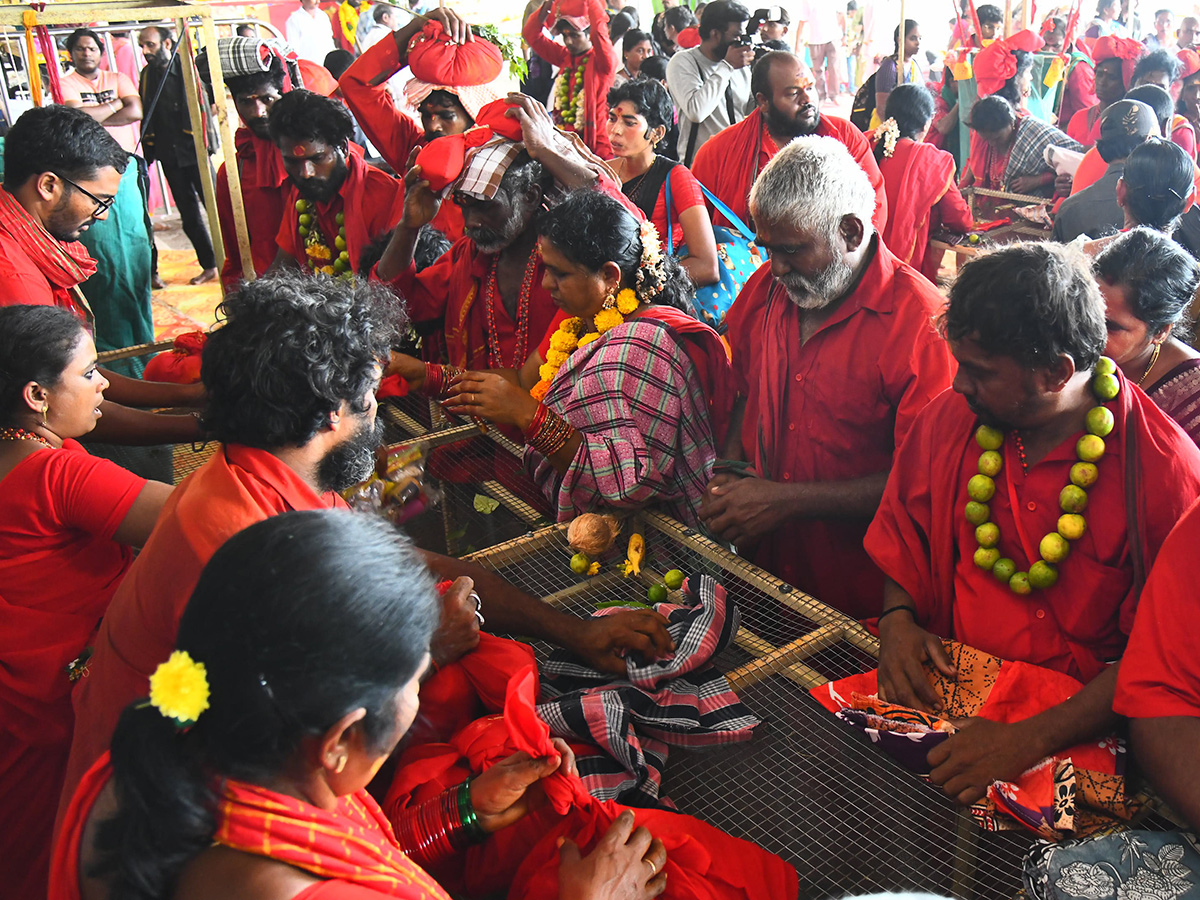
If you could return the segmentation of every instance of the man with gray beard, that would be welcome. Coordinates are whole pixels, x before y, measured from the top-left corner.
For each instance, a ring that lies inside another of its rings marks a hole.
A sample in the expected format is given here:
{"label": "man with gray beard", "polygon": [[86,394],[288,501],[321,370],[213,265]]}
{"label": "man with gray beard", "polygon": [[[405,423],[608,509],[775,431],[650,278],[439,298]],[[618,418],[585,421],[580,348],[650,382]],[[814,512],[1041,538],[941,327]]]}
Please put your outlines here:
{"label": "man with gray beard", "polygon": [[772,258],[749,279],[728,314],[728,334],[740,396],[729,438],[700,512],[710,529],[777,576],[857,619],[879,614],[883,577],[863,550],[863,537],[881,499],[894,452],[923,406],[951,385],[954,369],[951,354],[932,324],[944,301],[934,286],[886,249],[872,225],[876,192],[844,144],[832,137],[800,137],[780,150],[759,176],[749,200],[759,245],[768,249]]}

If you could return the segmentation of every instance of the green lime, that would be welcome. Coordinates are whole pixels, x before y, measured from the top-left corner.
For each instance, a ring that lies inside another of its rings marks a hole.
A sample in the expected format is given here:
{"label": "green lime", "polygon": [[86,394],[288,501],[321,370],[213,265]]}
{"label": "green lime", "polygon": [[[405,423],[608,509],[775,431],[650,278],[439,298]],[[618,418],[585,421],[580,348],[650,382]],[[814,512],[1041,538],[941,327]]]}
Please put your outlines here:
{"label": "green lime", "polygon": [[346,250],[347,246],[345,238],[340,236],[335,237],[334,243],[336,250],[342,251]]}
{"label": "green lime", "polygon": [[1088,497],[1086,491],[1076,485],[1072,484],[1064,487],[1060,493],[1060,509],[1065,513],[1081,513],[1087,507]]}
{"label": "green lime", "polygon": [[995,490],[995,483],[993,479],[985,475],[980,474],[972,477],[968,483],[968,495],[971,499],[981,503],[986,503],[994,496]]}
{"label": "green lime", "polygon": [[308,202],[304,199],[298,199],[295,204],[295,208],[297,211],[302,213],[305,212],[308,207]]}
{"label": "green lime", "polygon": [[647,597],[650,602],[655,604],[665,602],[668,598],[668,592],[666,587],[661,584],[654,584],[647,589]]}
{"label": "green lime", "polygon": [[979,446],[984,450],[998,450],[1003,446],[1004,440],[1004,433],[993,427],[985,425],[981,425],[975,432],[975,438]]}
{"label": "green lime", "polygon": [[1009,580],[1009,586],[1012,591],[1020,595],[1026,595],[1031,593],[1032,588],[1028,573],[1024,572],[1016,572]]}
{"label": "green lime", "polygon": [[298,226],[298,232],[301,237],[306,237],[309,233],[309,229],[304,226]]}
{"label": "green lime", "polygon": [[1092,382],[1092,389],[1094,394],[1102,401],[1108,401],[1113,399],[1119,394],[1119,382],[1115,374],[1109,373],[1095,375]]}
{"label": "green lime", "polygon": [[306,213],[299,215],[298,219],[299,223],[304,226],[311,226],[313,221],[313,215]]}
{"label": "green lime", "polygon": [[979,459],[978,467],[981,474],[994,478],[1002,470],[1003,458],[999,452],[993,450],[982,453]]}
{"label": "green lime", "polygon": [[1000,538],[1000,531],[998,527],[995,523],[988,522],[980,525],[976,528],[975,533],[976,540],[979,545],[985,548],[992,548],[996,546]]}
{"label": "green lime", "polygon": [[1052,532],[1045,535],[1041,540],[1039,546],[1039,551],[1043,559],[1051,563],[1060,563],[1068,554],[1070,550],[1070,545],[1066,538],[1056,532]]}
{"label": "green lime", "polygon": [[574,554],[571,558],[570,564],[571,570],[577,574],[582,574],[586,573],[590,566],[591,562],[588,556],[582,552]]}
{"label": "green lime", "polygon": [[1013,577],[1017,570],[1015,562],[1009,558],[1002,558],[997,560],[991,570],[994,576],[1000,581],[1006,583]]}
{"label": "green lime", "polygon": [[348,263],[349,261],[349,255],[348,251],[342,250],[339,255],[339,259]]}
{"label": "green lime", "polygon": [[990,512],[989,508],[986,504],[977,502],[972,500],[967,503],[965,509],[965,517],[971,524],[977,526],[987,522],[990,516]]}
{"label": "green lime", "polygon": [[683,571],[678,569],[671,569],[664,574],[663,579],[667,588],[671,590],[678,590],[682,585],[685,579],[685,575]]}
{"label": "green lime", "polygon": [[1096,375],[1112,375],[1116,373],[1117,369],[1116,363],[1110,358],[1102,356],[1096,364],[1093,370]]}
{"label": "green lime", "polygon": [[1086,531],[1086,520],[1082,515],[1074,514],[1065,514],[1059,517],[1057,524],[1058,533],[1068,540],[1073,541],[1080,539]]}
{"label": "green lime", "polygon": [[1115,421],[1113,414],[1106,406],[1096,406],[1089,410],[1086,416],[1086,430],[1093,435],[1104,438],[1112,431]]}
{"label": "green lime", "polygon": [[1081,461],[1094,463],[1104,455],[1106,447],[1103,438],[1093,434],[1086,434],[1077,441],[1076,452]]}
{"label": "green lime", "polygon": [[1040,589],[1047,589],[1055,584],[1058,578],[1058,571],[1053,565],[1043,560],[1039,560],[1031,566],[1028,575],[1031,586]]}
{"label": "green lime", "polygon": [[338,212],[335,217],[336,224],[340,226],[343,225],[345,220],[344,213]]}
{"label": "green lime", "polygon": [[968,236],[968,243],[973,246],[979,244],[981,239],[979,234],[973,233]]}
{"label": "green lime", "polygon": [[345,261],[339,258],[333,262],[333,267],[336,272],[340,273],[346,271],[349,267]]}
{"label": "green lime", "polygon": [[1095,464],[1087,462],[1078,462],[1071,467],[1070,474],[1070,481],[1078,487],[1086,489],[1096,482],[1098,478],[1098,469]]}
{"label": "green lime", "polygon": [[1000,560],[1000,551],[995,548],[989,548],[979,547],[974,554],[974,563],[983,570],[991,570],[996,563]]}

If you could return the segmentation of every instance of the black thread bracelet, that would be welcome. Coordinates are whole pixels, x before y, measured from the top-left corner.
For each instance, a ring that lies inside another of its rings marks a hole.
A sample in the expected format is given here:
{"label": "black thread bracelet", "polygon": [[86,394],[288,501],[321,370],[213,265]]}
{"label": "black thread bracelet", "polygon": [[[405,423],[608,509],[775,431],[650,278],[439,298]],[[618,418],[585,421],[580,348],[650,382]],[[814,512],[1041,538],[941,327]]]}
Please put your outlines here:
{"label": "black thread bracelet", "polygon": [[904,605],[900,605],[887,610],[880,614],[876,619],[877,624],[883,620],[886,616],[898,611],[906,611],[912,614],[914,623],[917,621],[917,611],[912,607]]}

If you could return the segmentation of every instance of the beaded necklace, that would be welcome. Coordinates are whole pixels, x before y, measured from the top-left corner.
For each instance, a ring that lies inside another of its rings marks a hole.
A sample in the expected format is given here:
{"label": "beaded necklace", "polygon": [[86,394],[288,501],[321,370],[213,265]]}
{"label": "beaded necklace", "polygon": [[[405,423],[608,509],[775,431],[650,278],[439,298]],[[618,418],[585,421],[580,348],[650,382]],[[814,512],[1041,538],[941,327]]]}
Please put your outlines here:
{"label": "beaded necklace", "polygon": [[53,444],[40,435],[22,428],[17,427],[0,429],[0,440],[15,441],[33,441],[41,444],[50,449],[55,449]]}
{"label": "beaded necklace", "polygon": [[317,217],[315,204],[305,199],[298,199],[295,205],[298,216],[298,233],[303,240],[307,264],[314,272],[335,276],[347,281],[353,281],[354,275],[351,270],[346,238],[343,213],[337,213],[335,219],[338,226],[338,234],[333,243],[334,249],[330,248],[321,230]]}
{"label": "beaded necklace", "polygon": [[[990,502],[996,490],[995,478],[1003,467],[1002,447],[1006,436],[996,428],[981,424],[975,431],[975,440],[982,450],[978,463],[978,473],[968,480],[967,492],[970,499],[965,508],[965,518],[975,529],[976,550],[973,557],[975,565],[990,572],[1016,594],[1027,595],[1034,589],[1048,589],[1058,581],[1058,565],[1068,556],[1071,541],[1079,540],[1086,531],[1086,520],[1082,514],[1088,502],[1087,488],[1097,481],[1099,473],[1097,464],[1106,452],[1104,439],[1112,432],[1115,422],[1114,414],[1105,405],[1098,405],[1087,411],[1086,432],[1076,443],[1077,462],[1071,466],[1068,484],[1060,492],[1059,505],[1062,512],[1055,531],[1046,534],[1039,543],[1040,558],[1026,571],[1018,571],[1014,559],[1002,556],[998,546],[1001,536],[999,527],[990,520]],[[1101,404],[1116,398],[1120,389],[1115,362],[1103,356],[1094,369],[1090,388]],[[1027,455],[1019,434],[1014,430],[1013,437],[1023,470],[1027,471]]]}
{"label": "beaded necklace", "polygon": [[485,305],[488,328],[489,364],[490,368],[510,368],[519,369],[524,363],[528,355],[529,307],[534,275],[539,254],[535,251],[530,253],[525,269],[519,294],[515,323],[517,340],[514,354],[508,366],[503,361],[496,320],[496,306],[500,302],[498,286],[498,271],[499,253],[494,257],[487,278],[485,288]]}
{"label": "beaded necklace", "polygon": [[573,70],[564,70],[561,77],[554,105],[554,110],[560,123],[573,131],[584,103],[584,74],[590,54],[585,54]]}

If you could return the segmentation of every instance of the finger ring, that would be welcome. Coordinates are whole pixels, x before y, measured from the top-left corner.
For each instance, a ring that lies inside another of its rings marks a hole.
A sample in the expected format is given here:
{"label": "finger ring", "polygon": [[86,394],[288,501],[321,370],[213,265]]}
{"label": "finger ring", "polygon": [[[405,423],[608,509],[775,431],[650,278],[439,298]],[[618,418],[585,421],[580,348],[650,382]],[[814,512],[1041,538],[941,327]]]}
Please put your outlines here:
{"label": "finger ring", "polygon": [[657,873],[657,868],[655,864],[652,860],[647,858],[643,858],[643,862],[647,863],[651,869],[651,878],[655,877]]}
{"label": "finger ring", "polygon": [[474,599],[476,607],[474,613],[478,620],[480,627],[486,622],[482,613],[482,603],[480,597],[476,591],[471,591],[468,596]]}

